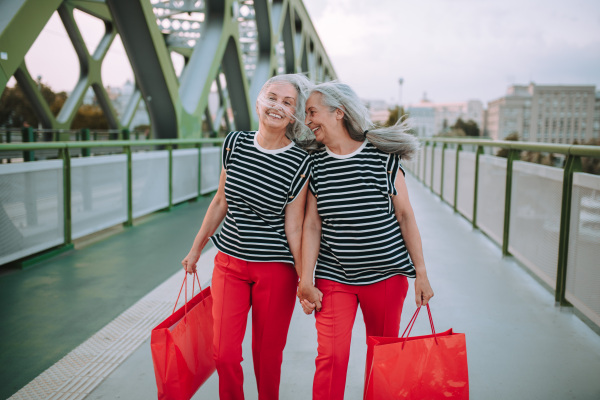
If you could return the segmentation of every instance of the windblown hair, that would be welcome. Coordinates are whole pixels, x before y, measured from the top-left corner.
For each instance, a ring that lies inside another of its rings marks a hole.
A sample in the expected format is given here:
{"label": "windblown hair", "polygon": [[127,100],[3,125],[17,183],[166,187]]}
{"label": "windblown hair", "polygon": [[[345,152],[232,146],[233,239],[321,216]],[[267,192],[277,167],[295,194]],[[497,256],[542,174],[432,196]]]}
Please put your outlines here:
{"label": "windblown hair", "polygon": [[291,140],[295,141],[306,136],[311,131],[304,125],[305,107],[311,89],[314,85],[304,74],[283,74],[271,77],[262,87],[257,99],[257,103],[264,102],[264,93],[272,84],[283,83],[291,84],[296,89],[297,95],[295,110],[293,117],[295,121],[286,127],[286,137]]}
{"label": "windblown hair", "polygon": [[368,110],[354,91],[346,84],[336,81],[331,81],[316,85],[312,88],[311,93],[320,93],[322,97],[322,105],[329,107],[331,112],[340,109],[344,114],[343,121],[352,139],[361,142],[367,139],[377,148],[385,153],[396,154],[409,161],[420,146],[416,137],[410,133],[410,127],[405,119],[401,119],[394,125],[387,127],[376,127],[370,119]]}

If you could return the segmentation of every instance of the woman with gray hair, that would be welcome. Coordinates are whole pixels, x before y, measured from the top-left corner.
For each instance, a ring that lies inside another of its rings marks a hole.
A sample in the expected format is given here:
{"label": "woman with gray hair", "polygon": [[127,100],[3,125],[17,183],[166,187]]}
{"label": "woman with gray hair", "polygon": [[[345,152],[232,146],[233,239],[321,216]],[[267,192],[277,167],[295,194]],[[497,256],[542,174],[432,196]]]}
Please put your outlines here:
{"label": "woman with gray hair", "polygon": [[[307,101],[305,122],[325,149],[311,153],[312,167],[304,222],[302,246],[302,271],[298,294],[305,313],[309,314],[316,309],[316,325],[318,333],[318,351],[313,387],[313,399],[343,399],[349,356],[352,329],[359,304],[363,313],[367,336],[398,336],[402,309],[408,288],[407,277],[414,278],[416,306],[426,305],[433,295],[426,272],[420,235],[409,199],[400,158],[409,158],[419,146],[416,138],[406,132],[406,122],[383,128],[374,128],[368,116],[368,111],[356,94],[348,85],[337,82],[327,82],[314,87]],[[313,286],[313,268],[315,281]]]}
{"label": "woman with gray hair", "polygon": [[[212,282],[214,329],[213,349],[219,380],[219,399],[243,399],[242,343],[246,329],[248,311],[252,308],[252,352],[259,399],[278,399],[282,358],[295,301],[298,279],[300,274],[301,238],[310,165],[309,154],[293,142],[306,128],[303,123],[305,102],[311,83],[301,74],[287,74],[273,77],[265,83],[257,99],[256,107],[259,123],[259,131],[241,131],[228,133],[223,145],[222,170],[218,190],[210,205],[190,251],[181,263],[188,273],[194,273],[202,250],[210,239],[218,250],[214,263]],[[224,219],[223,227],[218,234],[214,233]]]}

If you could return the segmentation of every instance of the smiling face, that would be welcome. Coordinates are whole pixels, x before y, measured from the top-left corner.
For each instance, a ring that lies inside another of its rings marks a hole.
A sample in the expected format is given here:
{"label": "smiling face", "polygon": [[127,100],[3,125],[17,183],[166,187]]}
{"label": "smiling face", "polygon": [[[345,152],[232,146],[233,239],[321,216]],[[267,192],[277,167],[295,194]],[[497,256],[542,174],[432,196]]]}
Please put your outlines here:
{"label": "smiling face", "polygon": [[305,123],[315,135],[317,141],[326,145],[329,140],[338,132],[343,125],[343,112],[338,109],[331,111],[329,106],[323,105],[323,95],[317,92],[313,92],[308,99],[306,105],[306,116]]}
{"label": "smiling face", "polygon": [[257,113],[259,120],[259,129],[265,129],[285,132],[287,126],[295,121],[294,117],[297,98],[297,92],[292,84],[285,82],[274,82],[262,90],[257,100],[256,107]]}

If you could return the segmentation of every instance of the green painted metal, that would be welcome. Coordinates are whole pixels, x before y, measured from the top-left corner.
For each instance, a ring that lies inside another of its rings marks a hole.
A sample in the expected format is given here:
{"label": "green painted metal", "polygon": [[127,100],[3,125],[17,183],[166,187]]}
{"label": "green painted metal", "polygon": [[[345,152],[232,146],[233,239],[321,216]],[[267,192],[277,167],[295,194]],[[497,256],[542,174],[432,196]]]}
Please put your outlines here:
{"label": "green painted metal", "polygon": [[444,193],[444,180],[445,174],[444,176],[445,170],[445,151],[448,145],[447,143],[443,143],[442,147],[441,166],[440,190],[440,192],[439,196],[442,201],[444,201],[443,195]]}
{"label": "green painted metal", "polygon": [[515,149],[510,149],[507,159],[506,181],[505,186],[504,220],[503,228],[502,251],[503,255],[508,255],[510,254],[508,249],[509,245],[510,216],[511,209],[512,189],[513,162],[519,159],[520,151]]}
{"label": "green painted metal", "polygon": [[[22,128],[22,141],[28,143],[30,143],[35,142],[35,138],[32,127],[26,127]],[[35,159],[34,151],[28,150],[27,151],[23,151],[23,157],[24,161],[34,161]]]}
{"label": "green painted metal", "polygon": [[71,160],[69,148],[65,146],[61,151],[63,162],[63,195],[64,229],[64,245],[70,245],[72,242],[72,225],[71,202]]}
{"label": "green painted metal", "polygon": [[430,177],[430,189],[432,193],[436,193],[434,191],[434,181],[435,161],[435,149],[437,142],[433,140],[432,144],[431,153],[432,155]]}
{"label": "green painted metal", "polygon": [[457,197],[458,191],[459,169],[459,159],[460,153],[462,149],[462,145],[458,144],[456,147],[455,169],[454,191],[453,206],[454,213],[455,212],[457,212]]}
{"label": "green painted metal", "polygon": [[[86,128],[85,128],[81,130],[81,140],[84,141],[89,141],[90,139],[90,130]],[[87,157],[91,156],[91,152],[89,148],[85,148],[83,149],[82,150],[82,156]]]}
{"label": "green painted metal", "polygon": [[127,156],[127,220],[124,225],[128,227],[133,226],[133,187],[132,164],[132,151],[131,146],[124,146],[124,150]]}
{"label": "green painted metal", "polygon": [[202,144],[200,143],[195,145],[196,149],[197,147],[198,155],[198,198],[201,197],[202,179]]}
{"label": "green painted metal", "polygon": [[565,298],[567,279],[567,272],[571,211],[573,187],[573,173],[582,171],[582,165],[580,156],[576,155],[568,155],[564,166],[562,194],[560,227],[559,234],[558,257],[557,273],[555,295],[555,299],[556,303],[562,306],[570,305]]}
{"label": "green painted metal", "polygon": [[[254,109],[254,101],[263,83],[277,73],[305,72],[315,81],[337,78],[336,74],[306,10],[301,0],[256,0],[244,3],[242,7],[251,8],[253,12],[242,15],[239,0],[209,0],[198,2],[131,0],[12,0],[0,2],[0,51],[8,56],[0,58],[0,95],[12,75],[19,82],[44,128],[58,130],[69,129],[88,89],[92,88],[111,129],[120,130],[130,128],[138,104],[143,101],[150,116],[152,137],[162,139],[203,137],[224,125],[229,129],[257,129],[258,121]],[[54,12],[58,13],[77,56],[81,73],[78,81],[58,115],[54,116],[25,65],[24,57]],[[135,77],[135,90],[124,112],[117,113],[102,80],[101,71],[107,54],[117,35],[121,38]],[[104,36],[92,54],[85,44],[74,16],[75,11],[86,13],[102,21],[105,26]],[[185,70],[177,77],[171,57],[174,53],[184,57]],[[219,108],[215,114],[209,110],[209,99],[216,94],[219,98]],[[59,134],[58,140],[69,140],[65,134]],[[256,33],[246,35],[252,28]]]}
{"label": "green painted metal", "polygon": [[474,189],[473,209],[472,224],[473,228],[476,229],[478,228],[477,223],[478,195],[478,187],[479,175],[480,155],[482,155],[484,151],[482,145],[477,145],[476,150],[475,164]]}
{"label": "green painted metal", "polygon": [[168,200],[168,210],[172,209],[173,203],[173,197],[172,193],[173,189],[173,147],[170,143],[168,146],[167,144],[168,156],[168,195],[169,193]]}

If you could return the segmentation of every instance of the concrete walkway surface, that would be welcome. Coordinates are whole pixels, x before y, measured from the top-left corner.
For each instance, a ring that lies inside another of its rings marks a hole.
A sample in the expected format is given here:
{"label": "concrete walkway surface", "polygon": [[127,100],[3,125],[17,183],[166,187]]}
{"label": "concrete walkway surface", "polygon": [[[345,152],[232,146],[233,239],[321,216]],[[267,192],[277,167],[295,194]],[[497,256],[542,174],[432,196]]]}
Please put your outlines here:
{"label": "concrete walkway surface", "polygon": [[[481,233],[472,229],[469,223],[413,178],[407,178],[412,203],[421,233],[429,277],[435,293],[431,306],[436,329],[440,332],[450,328],[466,334],[471,398],[491,400],[520,399],[529,400],[600,399],[600,336],[570,311],[554,307],[553,295],[511,258],[503,258],[500,249]],[[183,273],[176,273],[155,291],[169,307],[161,306],[159,314],[152,305],[138,317],[136,324],[145,327],[139,335],[126,335],[130,341],[133,336],[137,337],[136,348],[128,351],[129,355],[112,368],[107,376],[87,384],[87,392],[81,396],[62,394],[51,398],[122,399],[156,399],[156,387],[150,351],[149,336],[151,326],[145,320],[159,321],[168,315],[174,301],[173,287],[178,289]],[[310,399],[316,349],[316,334],[313,316],[305,316],[297,304],[292,321],[284,356],[280,394],[282,400]],[[359,311],[355,323],[345,399],[357,400],[362,398],[366,347],[364,325]],[[250,320],[243,347],[246,399],[257,399],[250,348]],[[215,373],[192,399],[218,399],[218,378]],[[203,284],[210,280],[214,249],[210,249],[203,255],[200,269]],[[415,308],[412,281],[403,312],[401,330],[405,327]],[[426,316],[420,315],[412,335],[429,334],[429,328]],[[170,252],[171,240],[182,240],[165,230],[161,233],[164,244],[160,251]],[[185,256],[180,245],[174,245],[169,257],[176,261]],[[181,208],[171,212],[183,216],[193,208]],[[37,398],[16,394],[13,398]],[[194,216],[195,230],[199,227],[199,220]]]}

